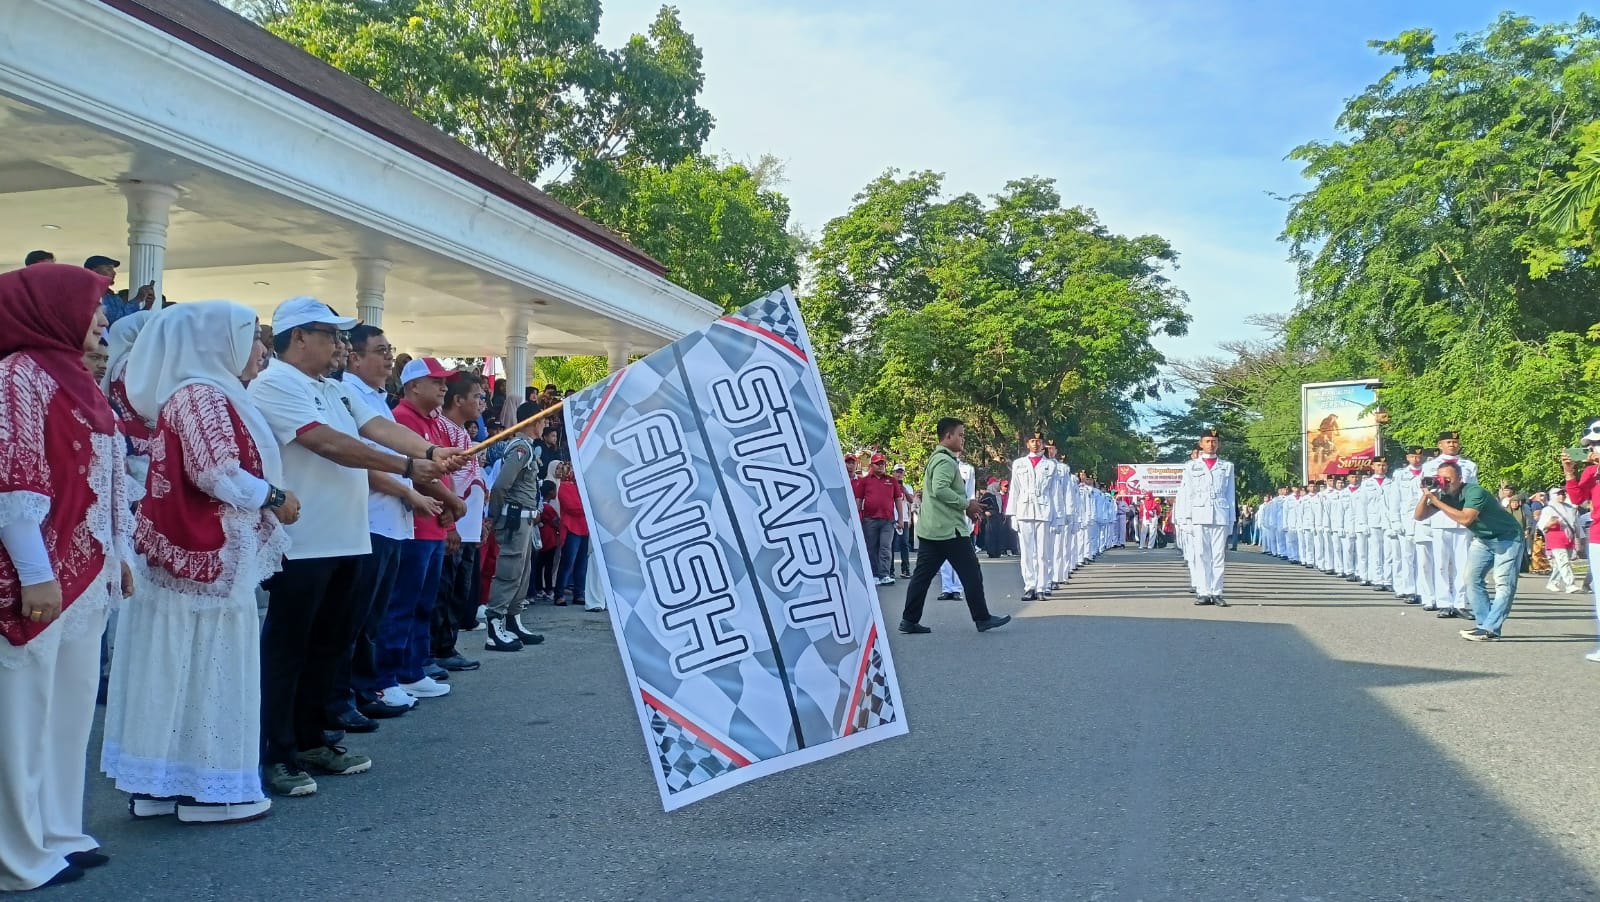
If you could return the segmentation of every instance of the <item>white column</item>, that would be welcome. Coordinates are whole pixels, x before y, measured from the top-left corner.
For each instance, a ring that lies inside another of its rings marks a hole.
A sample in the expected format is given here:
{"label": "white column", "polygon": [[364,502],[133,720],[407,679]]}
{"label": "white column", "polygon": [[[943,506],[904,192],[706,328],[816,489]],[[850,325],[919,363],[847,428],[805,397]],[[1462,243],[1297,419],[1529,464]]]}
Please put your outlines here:
{"label": "white column", "polygon": [[506,339],[506,409],[502,414],[501,422],[508,427],[512,422],[516,408],[522,403],[529,376],[528,317],[524,311],[509,311],[506,317],[507,328]]}
{"label": "white column", "polygon": [[615,373],[627,366],[632,350],[631,342],[624,340],[614,340],[607,345],[608,364],[608,373]]}
{"label": "white column", "polygon": [[153,283],[155,302],[151,307],[159,308],[163,290],[163,273],[170,209],[180,193],[176,186],[157,182],[129,182],[121,185],[128,204],[127,214],[129,245],[126,286],[132,299],[144,285]]}
{"label": "white column", "polygon": [[356,290],[357,317],[361,322],[378,328],[382,327],[387,274],[392,267],[390,260],[374,257],[359,257],[354,260],[357,269]]}

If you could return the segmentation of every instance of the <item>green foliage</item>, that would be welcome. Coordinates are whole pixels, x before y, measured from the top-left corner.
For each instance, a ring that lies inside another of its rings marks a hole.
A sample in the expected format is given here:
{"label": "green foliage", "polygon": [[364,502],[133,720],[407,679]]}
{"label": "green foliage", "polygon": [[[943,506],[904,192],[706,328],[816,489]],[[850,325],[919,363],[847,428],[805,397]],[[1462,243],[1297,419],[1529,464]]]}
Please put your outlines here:
{"label": "green foliage", "polygon": [[941,175],[925,171],[901,178],[891,170],[864,188],[847,214],[828,223],[811,256],[815,284],[801,301],[846,443],[880,443],[912,462],[926,451],[937,417],[951,414],[967,420],[969,457],[977,464],[998,463],[1015,453],[1023,435],[1041,428],[1056,437],[1071,464],[1109,474],[1110,464],[1142,456],[1143,443],[1130,429],[1133,398],[1152,395],[1161,356],[1150,343],[1154,334],[1182,335],[1188,324],[1183,295],[1163,275],[1176,256],[1164,238],[1114,236],[1087,209],[1064,207],[1051,181],[1036,178],[1013,181],[987,204],[971,194],[943,199]]}
{"label": "green foliage", "polygon": [[[1301,301],[1276,345],[1265,350],[1299,362],[1280,371],[1281,385],[1252,384],[1229,397],[1257,418],[1246,429],[1269,474],[1285,473],[1279,462],[1299,452],[1279,445],[1298,412],[1298,383],[1341,378],[1381,377],[1392,438],[1428,445],[1441,427],[1461,428],[1466,452],[1480,463],[1485,480],[1506,479],[1526,487],[1554,477],[1553,456],[1600,403],[1600,346],[1592,329],[1600,318],[1600,272],[1589,257],[1595,209],[1600,199],[1600,21],[1583,15],[1573,24],[1541,25],[1507,13],[1486,29],[1442,50],[1431,31],[1413,30],[1372,46],[1397,61],[1391,70],[1348,103],[1338,120],[1340,140],[1308,143],[1292,152],[1313,187],[1292,199],[1284,236],[1299,267]],[[1249,368],[1251,354],[1237,354],[1232,363]]]}
{"label": "green foliage", "polygon": [[[668,265],[669,279],[730,311],[782,285],[797,283],[800,275],[796,248],[789,233],[789,202],[781,193],[764,186],[760,174],[746,166],[695,155],[668,168],[642,166],[621,172],[627,188],[613,197],[596,199],[584,211]],[[573,186],[558,186],[555,193],[564,199],[575,194]]]}
{"label": "green foliage", "polygon": [[703,83],[700,51],[672,7],[661,8],[645,35],[633,35],[618,49],[597,44],[602,4],[595,0],[276,0],[264,8],[263,21],[270,30],[360,79],[450,135],[615,231],[661,261],[674,282],[729,309],[798,279],[797,249],[789,232],[787,199],[769,183],[776,164],[768,158],[752,167],[722,163],[700,154],[714,120],[697,102]]}
{"label": "green foliage", "polygon": [[700,51],[672,8],[663,6],[645,35],[633,35],[622,48],[604,48],[597,43],[602,4],[594,0],[289,0],[286,13],[264,20],[265,27],[354,76],[530,182],[568,177],[594,196],[609,196],[618,189],[616,171],[644,163],[667,167],[698,151],[712,127],[712,117],[696,101],[703,84]]}
{"label": "green foliage", "polygon": [[604,380],[609,373],[608,359],[603,356],[580,356],[560,357],[533,357],[531,364],[531,374],[528,385],[540,387],[553,383],[563,391],[570,389],[582,389]]}

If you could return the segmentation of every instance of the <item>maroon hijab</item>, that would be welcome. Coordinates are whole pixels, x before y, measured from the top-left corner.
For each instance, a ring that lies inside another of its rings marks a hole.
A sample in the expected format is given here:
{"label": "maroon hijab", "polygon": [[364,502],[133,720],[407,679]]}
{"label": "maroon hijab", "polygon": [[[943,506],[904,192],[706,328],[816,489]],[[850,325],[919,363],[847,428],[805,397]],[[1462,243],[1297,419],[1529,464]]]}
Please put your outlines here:
{"label": "maroon hijab", "polygon": [[[92,533],[88,520],[97,496],[90,483],[90,466],[111,462],[94,460],[93,434],[115,436],[116,422],[110,407],[83,361],[83,343],[109,279],[85,269],[59,264],[40,264],[0,275],[0,357],[7,365],[0,391],[0,493],[26,493],[51,499],[42,528],[47,550],[61,587],[64,611],[89,589],[106,566],[108,549]],[[0,636],[15,646],[25,645],[50,625],[23,618],[20,608],[20,581],[11,557],[0,547]]]}
{"label": "maroon hijab", "polygon": [[115,428],[112,410],[83,361],[83,343],[110,279],[87,269],[64,264],[44,263],[0,274],[0,359],[26,350],[52,378],[96,433],[111,434]]}

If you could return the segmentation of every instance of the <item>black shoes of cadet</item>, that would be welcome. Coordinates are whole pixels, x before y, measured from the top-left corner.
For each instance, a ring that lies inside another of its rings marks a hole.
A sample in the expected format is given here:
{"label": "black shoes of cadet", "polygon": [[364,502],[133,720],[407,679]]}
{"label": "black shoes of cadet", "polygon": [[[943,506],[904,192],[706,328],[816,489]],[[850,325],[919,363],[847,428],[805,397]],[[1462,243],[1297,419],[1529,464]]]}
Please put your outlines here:
{"label": "black shoes of cadet", "polygon": [[1001,627],[1009,623],[1012,619],[1010,615],[998,616],[991,616],[985,620],[976,622],[976,627],[979,632],[984,632]]}
{"label": "black shoes of cadet", "polygon": [[899,624],[898,628],[899,632],[907,634],[926,634],[932,632],[931,628],[908,620],[902,619]]}

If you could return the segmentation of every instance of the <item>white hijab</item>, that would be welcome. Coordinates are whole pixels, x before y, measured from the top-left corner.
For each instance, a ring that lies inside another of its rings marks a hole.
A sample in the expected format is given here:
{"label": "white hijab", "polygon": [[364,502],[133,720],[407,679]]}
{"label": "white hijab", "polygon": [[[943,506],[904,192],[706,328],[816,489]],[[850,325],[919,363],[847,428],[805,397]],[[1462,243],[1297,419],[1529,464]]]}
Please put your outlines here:
{"label": "white hijab", "polygon": [[130,403],[145,418],[155,422],[163,405],[182,387],[199,382],[219,389],[229,400],[254,441],[263,466],[263,475],[267,482],[280,486],[282,479],[281,452],[267,422],[248,396],[239,375],[249,362],[258,333],[258,318],[252,310],[231,301],[216,300],[179,304],[164,309],[145,326],[129,358],[124,381]]}
{"label": "white hijab", "polygon": [[123,317],[109,327],[106,332],[108,360],[106,372],[101,382],[102,390],[108,392],[111,383],[122,377],[127,365],[128,360],[137,338],[154,315],[154,311],[144,310]]}

